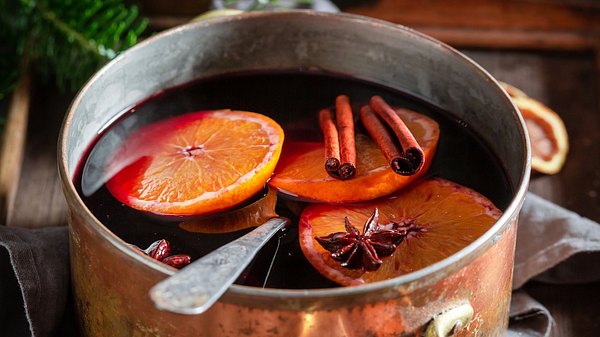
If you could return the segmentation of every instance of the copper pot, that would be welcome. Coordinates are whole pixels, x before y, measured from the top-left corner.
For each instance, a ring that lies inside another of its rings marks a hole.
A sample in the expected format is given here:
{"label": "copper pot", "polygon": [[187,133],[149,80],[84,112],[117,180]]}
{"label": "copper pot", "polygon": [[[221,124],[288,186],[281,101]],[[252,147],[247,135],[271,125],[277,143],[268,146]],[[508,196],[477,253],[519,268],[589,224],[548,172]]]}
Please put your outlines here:
{"label": "copper pot", "polygon": [[[506,328],[510,298],[517,218],[529,182],[530,150],[522,118],[506,94],[486,71],[455,50],[431,38],[401,26],[358,16],[297,11],[272,13],[255,13],[195,23],[173,29],[148,39],[121,55],[97,73],[78,94],[66,117],[60,138],[59,167],[65,193],[70,209],[71,268],[77,310],[82,331],[88,336],[443,336],[454,333],[458,336],[502,336]],[[276,290],[234,285],[208,312],[193,317],[156,310],[148,295],[148,289],[176,271],[135,252],[94,217],[77,194],[72,180],[74,172],[86,149],[100,130],[128,107],[163,88],[175,86],[197,78],[235,71],[265,69],[309,69],[314,67],[345,74],[409,92],[455,114],[479,133],[499,157],[516,192],[504,214],[488,232],[458,253],[419,271],[389,280],[356,287],[314,290]]]}

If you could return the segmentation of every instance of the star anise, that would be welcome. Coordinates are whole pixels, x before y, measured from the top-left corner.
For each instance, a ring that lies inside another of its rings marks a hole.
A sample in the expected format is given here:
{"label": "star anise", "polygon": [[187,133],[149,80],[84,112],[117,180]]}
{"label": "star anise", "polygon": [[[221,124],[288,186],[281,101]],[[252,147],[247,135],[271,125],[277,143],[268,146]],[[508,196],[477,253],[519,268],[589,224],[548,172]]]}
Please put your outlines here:
{"label": "star anise", "polygon": [[399,222],[393,222],[383,225],[379,225],[379,213],[377,207],[364,225],[363,234],[355,227],[349,221],[348,217],[345,217],[345,226],[346,232],[338,232],[315,238],[323,248],[329,251],[332,259],[341,262],[341,266],[350,269],[363,269],[367,271],[374,271],[378,269],[383,262],[380,258],[392,255],[398,246],[407,236],[410,232],[418,232],[421,230],[410,220]]}

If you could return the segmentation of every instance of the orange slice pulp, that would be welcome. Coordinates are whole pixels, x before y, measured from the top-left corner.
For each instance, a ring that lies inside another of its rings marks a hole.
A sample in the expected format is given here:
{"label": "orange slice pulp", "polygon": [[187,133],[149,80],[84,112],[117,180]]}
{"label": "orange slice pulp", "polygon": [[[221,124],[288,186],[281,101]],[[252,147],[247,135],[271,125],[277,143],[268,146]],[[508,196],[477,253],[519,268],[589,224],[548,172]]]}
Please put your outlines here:
{"label": "orange slice pulp", "polygon": [[513,100],[515,104],[520,110],[525,121],[528,133],[530,137],[532,150],[532,169],[538,172],[546,174],[555,174],[559,172],[564,165],[569,148],[567,130],[562,120],[558,114],[540,102],[527,96],[524,92],[512,86],[505,83],[501,83]]}
{"label": "orange slice pulp", "polygon": [[226,110],[216,110],[190,113],[150,124],[132,133],[112,158],[108,166],[108,172],[117,172],[106,184],[115,198],[132,208],[157,214],[181,216],[209,214],[229,209],[243,202],[262,190],[273,171],[279,158],[284,137],[282,128],[272,119],[256,113]]}
{"label": "orange slice pulp", "polygon": [[424,165],[420,172],[411,176],[402,176],[393,172],[381,151],[371,138],[365,135],[357,134],[356,139],[356,175],[350,180],[338,180],[328,175],[324,168],[324,143],[286,142],[280,161],[269,184],[285,194],[303,199],[326,202],[343,203],[366,201],[387,195],[405,187],[426,173],[431,163],[436,150],[439,137],[439,126],[434,120],[421,114],[404,109],[396,109],[397,113],[401,117],[413,134],[424,152]]}
{"label": "orange slice pulp", "polygon": [[[326,277],[342,285],[356,285],[388,279],[418,270],[441,260],[457,252],[478,238],[491,227],[502,213],[487,198],[472,190],[452,182],[438,178],[434,178],[420,182],[388,199],[353,205],[312,204],[307,207],[302,214],[299,225],[299,238],[302,251],[312,265]],[[344,218],[348,217],[349,221],[362,232],[362,226],[371,215],[375,208],[379,208],[379,224],[387,224],[393,221],[414,224],[420,231],[408,236],[403,242],[399,243],[392,256],[380,258],[384,261],[377,271],[352,270],[342,267],[341,263],[332,259],[330,253],[317,242],[315,237],[324,236],[337,232],[345,232]]]}

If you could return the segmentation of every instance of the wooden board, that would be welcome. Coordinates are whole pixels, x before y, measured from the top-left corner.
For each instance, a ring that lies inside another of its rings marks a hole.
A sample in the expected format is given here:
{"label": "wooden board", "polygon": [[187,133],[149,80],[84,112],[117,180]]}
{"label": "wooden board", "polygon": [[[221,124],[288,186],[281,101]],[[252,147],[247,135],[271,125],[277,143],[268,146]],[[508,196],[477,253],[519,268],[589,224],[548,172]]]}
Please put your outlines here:
{"label": "wooden board", "polygon": [[51,86],[37,85],[33,90],[34,94],[31,101],[29,119],[26,125],[27,141],[23,145],[24,154],[18,188],[7,224],[11,226],[27,227],[31,228],[62,225],[66,224],[66,203],[63,197],[57,169],[57,146],[58,136],[64,115],[73,96],[59,93],[57,89]]}
{"label": "wooden board", "polygon": [[0,226],[9,223],[13,214],[15,198],[20,177],[22,160],[26,138],[26,133],[30,101],[30,89],[31,77],[29,73],[25,73],[19,80],[12,95],[8,108],[5,128],[1,134],[2,138],[0,141]]}
{"label": "wooden board", "polygon": [[596,66],[593,53],[537,53],[515,52],[506,53],[479,51],[467,51],[466,53],[490,72],[496,78],[521,88],[530,96],[539,100],[555,110],[565,122],[570,142],[570,149],[565,166],[559,174],[550,176],[537,174],[532,176],[530,190],[569,209],[600,222],[600,102],[596,93],[600,90],[595,66]]}
{"label": "wooden board", "polygon": [[400,0],[380,0],[378,1],[353,1],[358,4],[347,8],[346,12],[373,17],[405,25],[425,33],[457,47],[512,48],[528,49],[577,50],[588,50],[600,48],[600,3],[573,1],[493,0],[434,0],[422,1]]}
{"label": "wooden board", "polygon": [[[600,50],[600,2],[591,0],[431,0],[424,1],[403,0],[334,0],[345,12],[377,18],[408,26],[457,47],[462,47],[546,50]],[[149,13],[151,27],[157,31],[186,23],[199,14],[198,8],[189,6],[187,10],[163,8]],[[144,0],[141,4],[148,2],[150,7],[154,0]]]}

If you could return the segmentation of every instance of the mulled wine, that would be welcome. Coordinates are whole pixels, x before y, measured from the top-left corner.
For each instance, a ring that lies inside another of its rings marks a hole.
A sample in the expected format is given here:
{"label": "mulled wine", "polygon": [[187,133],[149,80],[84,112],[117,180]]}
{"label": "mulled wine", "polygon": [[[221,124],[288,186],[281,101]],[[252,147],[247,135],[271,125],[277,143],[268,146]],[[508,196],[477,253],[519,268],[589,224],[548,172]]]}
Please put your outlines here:
{"label": "mulled wine", "polygon": [[[319,127],[319,111],[325,107],[330,107],[339,94],[348,95],[354,104],[364,104],[373,96],[381,96],[391,105],[410,109],[434,119],[439,124],[440,134],[436,154],[425,177],[441,177],[472,189],[487,197],[501,210],[505,210],[511,200],[514,191],[498,159],[469,127],[450,112],[444,111],[404,93],[376,84],[345,76],[315,71],[280,71],[228,74],[203,79],[175,88],[165,90],[122,112],[119,118],[103,129],[78,167],[75,182],[78,191],[87,207],[106,227],[126,242],[144,249],[157,240],[165,239],[171,243],[171,254],[190,254],[192,261],[252,230],[247,228],[224,233],[214,233],[186,230],[182,223],[194,219],[154,214],[134,209],[117,200],[106,185],[115,173],[107,168],[115,153],[122,147],[128,136],[147,125],[197,111],[227,109],[256,112],[271,118],[281,125],[285,134],[285,142],[322,142],[323,136]],[[237,284],[260,287],[302,289],[336,287],[336,283],[325,277],[308,261],[300,247],[298,229],[301,209],[312,201],[279,193],[275,209],[276,214],[290,218],[291,225],[267,244],[239,278]],[[253,204],[268,195],[268,186],[265,190],[237,205],[236,209]],[[364,133],[364,127],[357,123],[357,133]],[[186,153],[202,149],[189,148]],[[241,148],[232,151],[245,151]]]}

